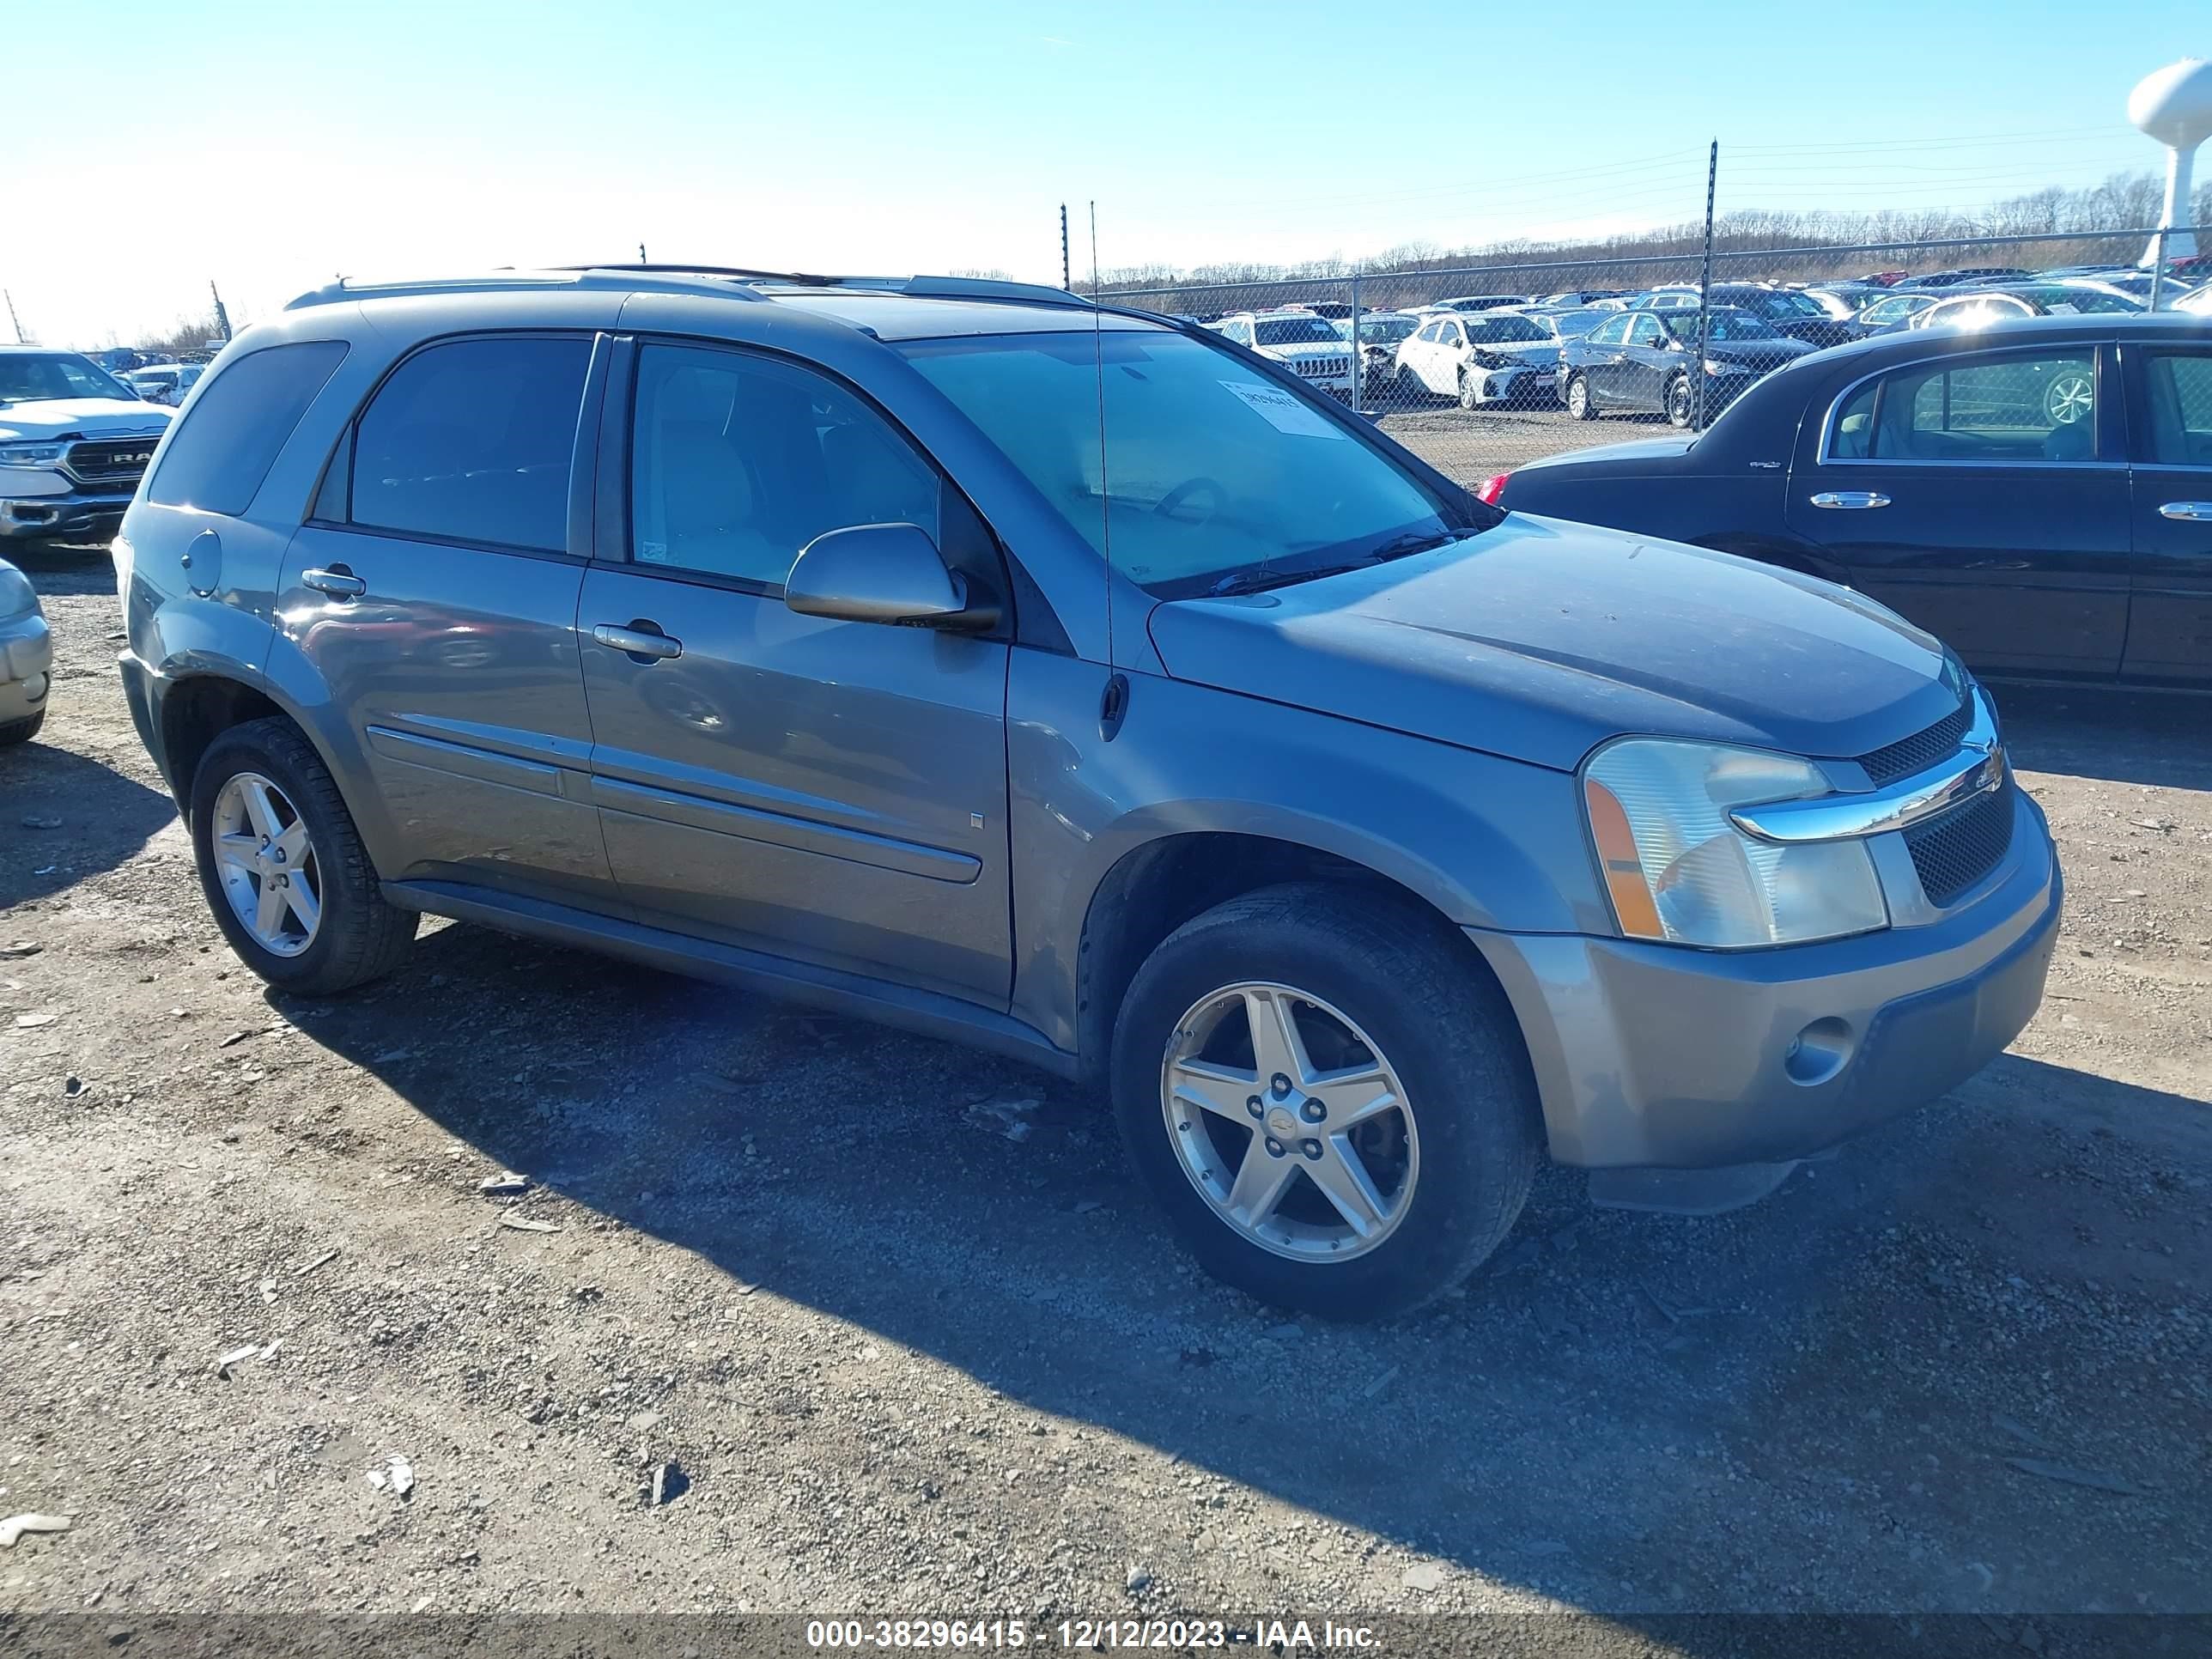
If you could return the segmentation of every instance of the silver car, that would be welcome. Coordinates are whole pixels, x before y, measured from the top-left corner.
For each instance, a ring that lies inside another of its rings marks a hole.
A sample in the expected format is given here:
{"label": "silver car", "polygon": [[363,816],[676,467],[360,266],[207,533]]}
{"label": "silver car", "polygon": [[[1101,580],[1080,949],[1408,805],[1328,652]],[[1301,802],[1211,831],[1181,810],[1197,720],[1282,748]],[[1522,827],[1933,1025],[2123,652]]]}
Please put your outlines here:
{"label": "silver car", "polygon": [[38,596],[28,579],[14,564],[0,559],[0,749],[27,742],[39,732],[45,720],[51,684],[52,649],[50,633]]}
{"label": "silver car", "polygon": [[2060,912],[2061,880],[2042,815],[2011,778],[1990,700],[1940,643],[1852,592],[1723,555],[1487,507],[1285,366],[1208,331],[1018,284],[631,268],[319,290],[225,351],[163,443],[115,549],[129,641],[121,672],[141,735],[186,811],[206,902],[242,961],[287,991],[331,994],[398,969],[425,911],[707,976],[1016,1055],[1109,1097],[1137,1173],[1206,1267],[1265,1300],[1352,1319],[1409,1310],[1446,1291],[1508,1234],[1541,1153],[1585,1170],[1610,1201],[1707,1209],[1758,1195],[1796,1160],[1949,1089],[2002,1049],[2036,1009]]}

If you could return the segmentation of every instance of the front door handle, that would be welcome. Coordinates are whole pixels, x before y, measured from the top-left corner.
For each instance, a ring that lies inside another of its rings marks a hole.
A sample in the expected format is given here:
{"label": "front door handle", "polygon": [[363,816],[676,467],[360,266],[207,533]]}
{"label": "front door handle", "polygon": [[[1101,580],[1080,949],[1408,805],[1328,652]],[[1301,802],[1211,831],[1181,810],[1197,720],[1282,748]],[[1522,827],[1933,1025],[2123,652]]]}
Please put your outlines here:
{"label": "front door handle", "polygon": [[1837,509],[1869,509],[1882,507],[1891,504],[1891,498],[1886,495],[1871,491],[1829,491],[1814,494],[1810,499],[1812,505],[1817,507]]}
{"label": "front door handle", "polygon": [[2174,501],[2162,504],[2158,510],[2161,516],[2169,520],[2190,521],[2212,521],[2212,501]]}
{"label": "front door handle", "polygon": [[635,660],[644,662],[672,659],[682,655],[681,641],[659,631],[657,624],[635,620],[628,625],[602,623],[594,626],[592,637],[600,645],[628,653]]}
{"label": "front door handle", "polygon": [[301,579],[302,585],[335,598],[349,600],[361,596],[367,592],[367,582],[355,575],[343,563],[327,568],[309,568],[302,572]]}

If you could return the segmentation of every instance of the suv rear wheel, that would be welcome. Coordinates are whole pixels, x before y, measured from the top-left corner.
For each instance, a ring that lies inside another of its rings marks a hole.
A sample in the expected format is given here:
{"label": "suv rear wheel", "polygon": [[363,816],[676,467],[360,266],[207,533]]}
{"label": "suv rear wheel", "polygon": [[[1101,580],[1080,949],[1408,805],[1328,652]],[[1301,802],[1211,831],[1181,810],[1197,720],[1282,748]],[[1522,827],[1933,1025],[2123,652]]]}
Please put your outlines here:
{"label": "suv rear wheel", "polygon": [[234,953],[264,980],[289,992],[315,996],[343,991],[388,974],[406,959],[419,918],[386,902],[349,813],[326,769],[306,738],[287,720],[264,719],[232,727],[210,745],[194,776],[191,804],[191,834],[204,895]]}
{"label": "suv rear wheel", "polygon": [[1364,892],[1306,884],[1265,890],[1223,903],[1176,930],[1139,969],[1122,1006],[1113,1061],[1113,1093],[1123,1136],[1137,1170],[1206,1270],[1264,1301],[1345,1320],[1404,1313],[1443,1295],[1493,1250],[1512,1228],[1531,1183],[1540,1138],[1534,1081],[1510,1009],[1435,918]]}

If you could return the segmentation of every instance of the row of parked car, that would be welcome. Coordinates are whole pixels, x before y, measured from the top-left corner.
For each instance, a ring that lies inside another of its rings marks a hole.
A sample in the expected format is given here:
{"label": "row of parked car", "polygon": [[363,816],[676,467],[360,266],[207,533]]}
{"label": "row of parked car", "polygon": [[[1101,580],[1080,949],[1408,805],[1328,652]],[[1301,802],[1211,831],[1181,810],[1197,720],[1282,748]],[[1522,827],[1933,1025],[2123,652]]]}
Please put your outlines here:
{"label": "row of parked car", "polygon": [[[1206,325],[1289,367],[1316,387],[1373,405],[1403,407],[1448,397],[1464,406],[1561,407],[1583,420],[1611,413],[1656,413],[1685,428],[1710,420],[1765,374],[1810,351],[1899,330],[1981,326],[2013,316],[2127,314],[2148,309],[2154,295],[2151,274],[2131,267],[2076,267],[2034,273],[2013,268],[1973,267],[1884,282],[1886,274],[1803,287],[1752,282],[1668,285],[1639,291],[1576,289],[1543,296],[1511,294],[1452,297],[1413,310],[1364,311],[1355,320],[1347,304],[1300,306],[1205,319]],[[2179,273],[2158,283],[2158,308],[2212,316],[2212,283],[2192,287]]]}

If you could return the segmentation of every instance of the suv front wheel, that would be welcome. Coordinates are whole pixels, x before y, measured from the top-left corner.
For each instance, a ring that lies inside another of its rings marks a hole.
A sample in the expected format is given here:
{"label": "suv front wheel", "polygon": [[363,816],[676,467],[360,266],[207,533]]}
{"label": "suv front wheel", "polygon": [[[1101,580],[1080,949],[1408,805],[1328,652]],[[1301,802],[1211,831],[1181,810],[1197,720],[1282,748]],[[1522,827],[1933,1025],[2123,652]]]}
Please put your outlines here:
{"label": "suv front wheel", "polygon": [[1443,1294],[1490,1254],[1510,1231],[1529,1188],[1541,1136],[1534,1082],[1516,1023],[1500,993],[1436,918],[1364,891],[1305,884],[1265,890],[1223,903],[1176,930],[1141,967],[1123,1004],[1114,1052],[1112,1093],[1133,1162],[1188,1247],[1210,1273],[1267,1302],[1344,1320],[1407,1312]]}
{"label": "suv front wheel", "polygon": [[329,995],[392,972],[411,949],[419,918],[387,902],[337,787],[313,748],[289,720],[274,718],[248,722],[225,732],[210,746],[195,773],[191,798],[191,830],[203,890],[215,919],[237,956],[262,979],[283,989],[304,995]]}

